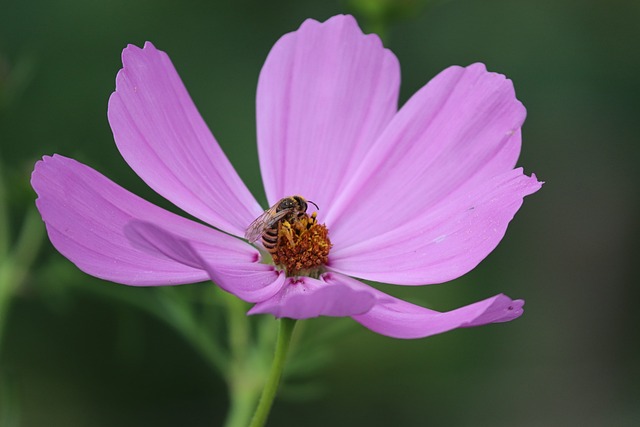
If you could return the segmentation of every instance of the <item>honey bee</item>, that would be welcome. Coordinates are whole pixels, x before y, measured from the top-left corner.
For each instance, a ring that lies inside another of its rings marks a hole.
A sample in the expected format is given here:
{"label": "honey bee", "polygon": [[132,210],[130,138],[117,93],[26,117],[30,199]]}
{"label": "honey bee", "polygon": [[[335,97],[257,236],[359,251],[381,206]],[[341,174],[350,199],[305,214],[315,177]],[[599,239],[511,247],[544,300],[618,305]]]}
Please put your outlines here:
{"label": "honey bee", "polygon": [[291,222],[301,215],[305,215],[309,202],[319,209],[315,202],[309,201],[298,195],[293,196],[285,197],[279,201],[253,221],[248,227],[245,233],[245,238],[250,242],[254,242],[261,238],[265,249],[271,253],[275,248],[278,238],[278,226],[281,221],[286,220]]}

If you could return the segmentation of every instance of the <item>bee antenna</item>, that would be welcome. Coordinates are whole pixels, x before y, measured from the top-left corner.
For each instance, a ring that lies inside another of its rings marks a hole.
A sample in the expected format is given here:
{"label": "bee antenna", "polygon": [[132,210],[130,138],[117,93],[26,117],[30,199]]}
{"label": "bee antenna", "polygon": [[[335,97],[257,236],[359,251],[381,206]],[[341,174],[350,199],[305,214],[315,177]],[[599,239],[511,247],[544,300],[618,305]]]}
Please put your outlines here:
{"label": "bee antenna", "polygon": [[317,209],[319,210],[319,208],[317,204],[314,202],[309,200],[306,202],[313,204],[316,208]]}

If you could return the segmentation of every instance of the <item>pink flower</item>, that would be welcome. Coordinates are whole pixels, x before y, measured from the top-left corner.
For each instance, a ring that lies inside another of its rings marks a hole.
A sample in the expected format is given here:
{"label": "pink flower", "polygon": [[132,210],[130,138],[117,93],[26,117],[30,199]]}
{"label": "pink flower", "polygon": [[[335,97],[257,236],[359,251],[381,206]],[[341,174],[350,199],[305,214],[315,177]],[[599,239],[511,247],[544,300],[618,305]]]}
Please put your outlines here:
{"label": "pink flower", "polygon": [[363,35],[352,16],[336,16],[323,23],[307,19],[298,30],[282,37],[272,49],[261,72],[257,92],[257,135],[261,170],[268,202],[274,204],[283,197],[299,194],[319,205],[318,222],[326,225],[333,246],[317,277],[287,277],[284,270],[269,263],[270,255],[242,239],[249,224],[263,212],[222,151],[196,109],[168,56],[148,42],[142,49],[130,45],[123,52],[123,68],[116,77],[116,90],[109,99],[108,118],[120,153],[137,174],[158,193],[211,227],[180,217],[133,195],[86,165],[57,154],[36,163],[31,183],[38,194],[37,204],[53,245],[84,272],[103,279],[133,286],[172,285],[212,280],[225,290],[254,305],[249,314],[270,313],[277,317],[349,316],[377,333],[400,338],[424,337],[457,328],[513,320],[522,314],[523,300],[513,300],[501,294],[449,312],[440,313],[391,297],[351,277],[404,285],[420,285],[446,282],[467,273],[495,248],[525,196],[539,190],[541,183],[514,167],[519,156],[525,109],[515,96],[511,81],[499,74],[487,72],[483,64],[447,68],[416,93],[399,111],[397,105],[400,76],[398,60],[375,35]]}

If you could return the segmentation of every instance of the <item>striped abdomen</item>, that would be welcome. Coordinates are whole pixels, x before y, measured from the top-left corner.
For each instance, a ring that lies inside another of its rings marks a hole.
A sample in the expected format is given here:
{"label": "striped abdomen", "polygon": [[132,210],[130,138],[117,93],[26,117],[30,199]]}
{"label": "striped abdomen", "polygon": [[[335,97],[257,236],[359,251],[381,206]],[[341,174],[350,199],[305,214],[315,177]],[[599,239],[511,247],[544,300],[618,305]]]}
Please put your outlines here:
{"label": "striped abdomen", "polygon": [[270,227],[265,229],[262,234],[262,243],[265,248],[272,256],[275,252],[278,239],[278,233],[279,221]]}

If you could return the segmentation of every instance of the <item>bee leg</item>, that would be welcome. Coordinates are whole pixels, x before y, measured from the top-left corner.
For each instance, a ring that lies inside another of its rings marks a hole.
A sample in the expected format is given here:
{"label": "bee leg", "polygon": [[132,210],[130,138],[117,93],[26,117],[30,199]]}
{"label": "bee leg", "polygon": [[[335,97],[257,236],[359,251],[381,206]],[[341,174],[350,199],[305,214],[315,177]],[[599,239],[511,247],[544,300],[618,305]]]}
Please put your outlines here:
{"label": "bee leg", "polygon": [[293,236],[293,232],[291,224],[287,221],[286,220],[281,223],[282,228],[284,229],[283,233],[284,235],[287,239],[290,245],[292,246],[294,245]]}

